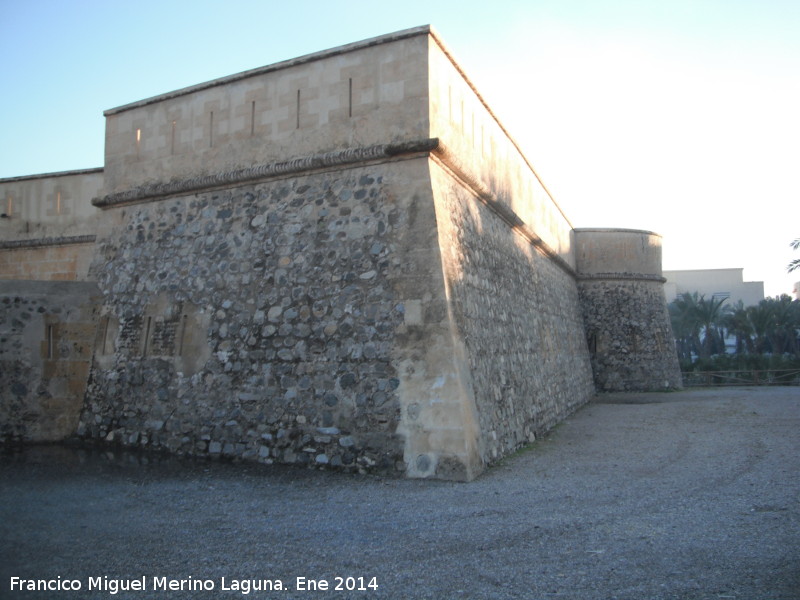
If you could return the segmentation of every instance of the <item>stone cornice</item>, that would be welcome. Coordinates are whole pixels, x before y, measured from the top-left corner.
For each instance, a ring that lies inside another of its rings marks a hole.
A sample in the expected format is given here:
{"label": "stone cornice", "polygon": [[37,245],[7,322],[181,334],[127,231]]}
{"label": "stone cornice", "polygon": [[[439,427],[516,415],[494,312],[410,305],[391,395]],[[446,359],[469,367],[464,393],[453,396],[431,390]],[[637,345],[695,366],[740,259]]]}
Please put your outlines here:
{"label": "stone cornice", "polygon": [[527,239],[531,244],[563,270],[575,278],[577,274],[573,267],[554,250],[526,223],[506,204],[504,203],[458,159],[459,158],[440,141],[432,151],[432,155],[437,158],[459,179],[470,188],[479,199],[513,229]]}
{"label": "stone cornice", "polygon": [[95,243],[96,235],[81,235],[79,236],[66,236],[50,237],[35,239],[25,239],[0,241],[0,249],[7,249],[30,248],[52,246],[93,243]]}
{"label": "stone cornice", "polygon": [[643,281],[660,283],[664,283],[668,280],[661,276],[653,274],[631,273],[604,273],[586,274],[578,273],[578,281]]}
{"label": "stone cornice", "polygon": [[219,173],[146,184],[93,199],[92,204],[100,208],[110,208],[118,205],[156,200],[168,196],[192,193],[204,190],[248,183],[279,176],[295,175],[304,172],[333,167],[340,167],[374,161],[385,160],[404,155],[429,152],[437,146],[439,142],[435,137],[420,140],[376,145],[358,148],[351,148],[268,163]]}
{"label": "stone cornice", "polygon": [[573,277],[577,276],[576,271],[506,204],[501,201],[438,137],[421,139],[333,151],[217,173],[146,184],[93,199],[92,204],[103,209],[134,203],[155,201],[170,196],[194,193],[206,190],[251,183],[276,177],[296,175],[305,172],[329,168],[350,166],[375,161],[383,161],[414,154],[428,154],[442,164],[470,189],[488,207],[514,230],[524,236],[537,249]]}

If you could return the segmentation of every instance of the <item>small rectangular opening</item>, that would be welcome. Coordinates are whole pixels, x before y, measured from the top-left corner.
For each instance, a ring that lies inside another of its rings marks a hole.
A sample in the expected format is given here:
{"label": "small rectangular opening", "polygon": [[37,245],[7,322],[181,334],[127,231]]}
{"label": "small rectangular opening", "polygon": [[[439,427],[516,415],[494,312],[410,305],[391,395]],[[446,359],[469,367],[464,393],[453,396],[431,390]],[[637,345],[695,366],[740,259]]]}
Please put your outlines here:
{"label": "small rectangular opening", "polygon": [[61,192],[57,190],[56,199],[56,214],[59,215],[61,214]]}
{"label": "small rectangular opening", "polygon": [[348,104],[349,106],[349,117],[352,117],[352,111],[353,85],[352,78],[349,78]]}
{"label": "small rectangular opening", "polygon": [[172,120],[171,127],[171,154],[173,154],[174,156],[175,151],[176,129],[176,120]]}
{"label": "small rectangular opening", "polygon": [[214,115],[213,111],[210,111],[209,126],[209,148],[213,147],[213,131]]}
{"label": "small rectangular opening", "polygon": [[255,131],[255,102],[254,99],[251,103],[251,126],[250,135],[253,136]]}
{"label": "small rectangular opening", "polygon": [[48,324],[46,327],[46,355],[47,359],[53,359],[55,356],[55,331],[54,325]]}
{"label": "small rectangular opening", "polygon": [[141,128],[137,128],[136,131],[136,140],[135,138],[136,146],[136,150],[137,158],[140,156],[141,144],[142,131]]}
{"label": "small rectangular opening", "polygon": [[188,319],[186,314],[182,315],[180,333],[178,341],[177,354],[179,356],[183,356],[183,350],[184,342]]}
{"label": "small rectangular opening", "polygon": [[448,117],[451,122],[453,118],[452,103],[452,90],[451,86],[448,86]]}
{"label": "small rectangular opening", "polygon": [[148,316],[146,320],[145,328],[144,337],[142,345],[142,355],[143,357],[147,356],[148,350],[151,327],[152,321],[152,317]]}
{"label": "small rectangular opening", "polygon": [[109,325],[109,317],[105,317],[103,322],[102,345],[101,354],[106,356],[107,352],[107,341]]}
{"label": "small rectangular opening", "polygon": [[296,109],[296,128],[299,129],[300,125],[300,91],[298,88],[297,92]]}

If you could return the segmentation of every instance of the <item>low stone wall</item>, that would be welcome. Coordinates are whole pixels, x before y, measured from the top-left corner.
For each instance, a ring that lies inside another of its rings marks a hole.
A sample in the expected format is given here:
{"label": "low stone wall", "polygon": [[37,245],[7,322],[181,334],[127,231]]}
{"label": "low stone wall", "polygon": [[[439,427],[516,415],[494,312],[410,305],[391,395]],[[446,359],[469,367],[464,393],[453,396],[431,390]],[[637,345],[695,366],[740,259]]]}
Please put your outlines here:
{"label": "low stone wall", "polygon": [[62,440],[74,434],[81,409],[95,342],[96,322],[97,286],[89,283],[60,282],[0,281],[0,441],[50,442]]}

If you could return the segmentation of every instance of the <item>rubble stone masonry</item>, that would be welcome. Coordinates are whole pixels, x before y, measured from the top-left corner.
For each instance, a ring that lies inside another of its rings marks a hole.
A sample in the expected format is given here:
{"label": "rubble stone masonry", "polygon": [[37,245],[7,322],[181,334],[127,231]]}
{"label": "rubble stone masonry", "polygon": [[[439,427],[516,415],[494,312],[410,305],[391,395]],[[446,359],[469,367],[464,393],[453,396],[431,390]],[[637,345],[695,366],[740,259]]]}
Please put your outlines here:
{"label": "rubble stone masonry", "polygon": [[0,280],[0,442],[44,442],[59,441],[74,434],[83,402],[95,342],[98,298],[97,286],[91,283]]}

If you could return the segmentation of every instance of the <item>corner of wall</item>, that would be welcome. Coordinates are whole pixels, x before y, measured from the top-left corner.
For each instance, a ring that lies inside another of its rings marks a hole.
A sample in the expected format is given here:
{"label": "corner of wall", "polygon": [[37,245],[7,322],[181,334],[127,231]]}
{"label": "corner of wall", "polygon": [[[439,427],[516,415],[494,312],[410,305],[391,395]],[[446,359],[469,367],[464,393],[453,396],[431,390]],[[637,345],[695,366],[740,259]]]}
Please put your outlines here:
{"label": "corner of wall", "polygon": [[404,439],[404,459],[409,477],[471,481],[484,469],[480,444],[480,432],[466,351],[453,320],[445,262],[442,256],[440,225],[437,221],[433,184],[430,173],[430,159],[425,159],[428,166],[428,179],[423,197],[417,198],[414,226],[418,232],[405,248],[416,276],[404,282],[401,295],[405,298],[404,321],[398,331],[395,358],[400,385],[401,420],[397,431]]}

